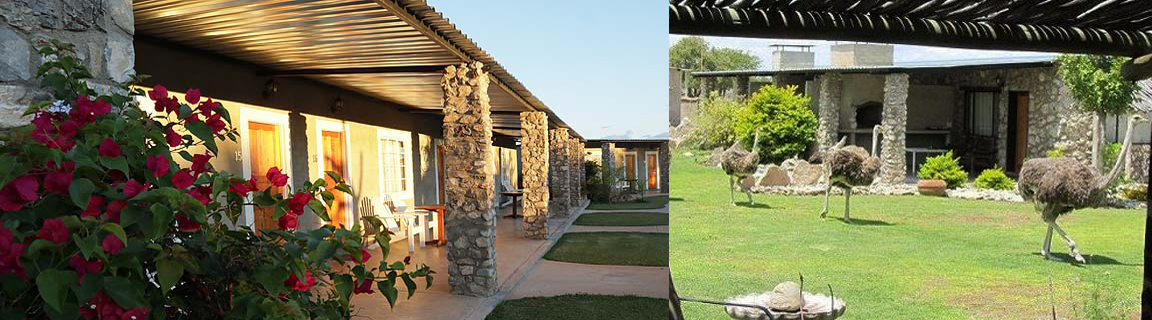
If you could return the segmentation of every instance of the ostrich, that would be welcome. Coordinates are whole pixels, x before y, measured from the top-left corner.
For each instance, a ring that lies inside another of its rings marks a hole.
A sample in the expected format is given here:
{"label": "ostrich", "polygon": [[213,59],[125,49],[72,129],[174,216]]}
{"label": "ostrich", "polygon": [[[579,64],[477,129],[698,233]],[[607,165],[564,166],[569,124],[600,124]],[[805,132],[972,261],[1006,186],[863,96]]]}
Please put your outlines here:
{"label": "ostrich", "polygon": [[825,151],[815,155],[812,160],[821,162],[825,173],[826,183],[826,189],[824,207],[820,215],[823,220],[828,212],[830,192],[834,186],[844,190],[845,198],[844,220],[850,223],[850,199],[852,192],[852,187],[868,185],[872,183],[879,169],[880,163],[878,158],[870,155],[868,151],[858,146],[844,146],[846,142],[846,137]]}
{"label": "ostrich", "polygon": [[[1072,257],[1079,263],[1085,263],[1077,245],[1060,227],[1055,221],[1058,217],[1077,209],[1100,206],[1106,197],[1107,186],[1118,177],[1123,161],[1119,160],[1115,163],[1106,176],[1101,176],[1098,171],[1071,158],[1062,157],[1058,158],[1039,158],[1026,161],[1020,171],[1017,189],[1024,199],[1032,201],[1036,209],[1048,226],[1041,253],[1047,259],[1060,261],[1050,255],[1050,247],[1053,229],[1057,232],[1069,246]],[[1130,150],[1133,129],[1136,123],[1148,121],[1140,115],[1134,115],[1128,120],[1126,133],[1118,159],[1123,159]]]}
{"label": "ostrich", "polygon": [[[760,130],[755,133],[753,146],[751,152],[745,151],[740,147],[739,142],[735,143],[721,154],[720,158],[721,166],[729,177],[730,187],[730,203],[735,206],[734,191],[735,183],[753,174],[757,169],[759,162],[759,150]],[[750,190],[741,188],[748,197],[749,203],[754,205]]]}

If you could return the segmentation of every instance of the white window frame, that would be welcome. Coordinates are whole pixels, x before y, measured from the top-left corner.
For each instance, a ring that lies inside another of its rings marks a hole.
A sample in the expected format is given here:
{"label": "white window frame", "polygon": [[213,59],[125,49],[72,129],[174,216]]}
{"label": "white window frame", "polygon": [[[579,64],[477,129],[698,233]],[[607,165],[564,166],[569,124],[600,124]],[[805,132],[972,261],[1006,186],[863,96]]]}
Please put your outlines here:
{"label": "white window frame", "polygon": [[[281,171],[287,174],[292,174],[291,161],[291,148],[289,124],[289,116],[287,112],[280,112],[241,106],[228,108],[236,124],[243,124],[239,131],[241,149],[239,157],[242,163],[243,178],[250,179],[256,174],[266,174],[253,172],[250,144],[250,138],[247,134],[250,122],[276,125],[280,134],[281,150],[281,160],[282,164]],[[244,206],[243,220],[242,224],[254,228],[254,206]],[[247,197],[248,202],[253,201],[251,192]],[[286,188],[281,192],[287,192]]]}
{"label": "white window frame", "polygon": [[659,152],[655,151],[645,151],[644,154],[646,167],[643,170],[645,178],[645,189],[648,189],[648,185],[650,184],[648,180],[648,169],[647,167],[652,164],[648,164],[648,155],[655,155],[656,159],[656,183],[657,187],[659,187],[662,174],[661,169],[659,163],[660,163]]}
{"label": "white window frame", "polygon": [[[349,134],[351,129],[348,124],[339,121],[315,118],[315,139],[317,167],[319,170],[320,177],[326,177],[326,169],[324,166],[324,154],[323,137],[322,133],[326,131],[342,133],[343,147],[345,153],[344,162],[345,160],[343,172],[339,172],[345,181],[349,181],[348,173],[350,168],[349,155],[351,151]],[[351,194],[344,193],[346,207],[346,211],[344,225],[347,227],[354,225],[354,216],[358,214],[358,209],[354,200]]]}
{"label": "white window frame", "polygon": [[[628,154],[633,156],[633,163],[632,163],[634,179],[639,180],[640,174],[636,171],[639,170],[639,154],[635,151],[625,151],[623,159],[626,163]],[[625,179],[627,179],[627,162],[624,166],[625,170]]]}
{"label": "white window frame", "polygon": [[[414,169],[412,164],[413,156],[412,132],[386,128],[378,128],[376,137],[378,162],[378,173],[380,184],[379,183],[381,196],[387,196],[392,199],[404,199],[409,206],[415,205],[414,200]],[[387,180],[385,160],[383,156],[385,151],[383,140],[398,140],[405,144],[405,152],[404,163],[406,174],[405,187],[405,191],[390,193],[385,192],[386,188],[385,184]],[[436,152],[435,146],[433,146],[432,152],[434,157]],[[437,164],[433,161],[431,166],[435,167]],[[437,195],[439,194],[439,190],[437,190]]]}

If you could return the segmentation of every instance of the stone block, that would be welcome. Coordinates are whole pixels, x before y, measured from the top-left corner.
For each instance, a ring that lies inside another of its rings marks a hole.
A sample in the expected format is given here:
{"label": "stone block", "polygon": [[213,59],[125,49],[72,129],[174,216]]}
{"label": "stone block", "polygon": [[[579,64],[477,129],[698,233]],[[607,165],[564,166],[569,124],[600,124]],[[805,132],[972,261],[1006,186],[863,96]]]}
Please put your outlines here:
{"label": "stone block", "polygon": [[766,166],[757,184],[759,186],[785,186],[791,183],[788,173],[781,167],[773,164]]}
{"label": "stone block", "polygon": [[126,82],[134,72],[134,64],[135,58],[132,37],[126,34],[118,32],[112,32],[108,35],[106,45],[103,50],[104,54],[103,58],[107,75],[113,80],[117,82]]}
{"label": "stone block", "polygon": [[14,85],[0,85],[0,128],[10,128],[28,124],[32,117],[22,116],[23,112],[28,108],[35,98],[30,89],[24,86]]}
{"label": "stone block", "polygon": [[4,26],[0,25],[0,81],[20,81],[32,79],[32,69],[33,69],[31,57],[33,52],[32,47],[29,41],[13,30]]}
{"label": "stone block", "polygon": [[821,165],[811,164],[802,160],[796,163],[791,175],[791,183],[795,185],[813,185],[820,182],[824,174],[823,169]]}

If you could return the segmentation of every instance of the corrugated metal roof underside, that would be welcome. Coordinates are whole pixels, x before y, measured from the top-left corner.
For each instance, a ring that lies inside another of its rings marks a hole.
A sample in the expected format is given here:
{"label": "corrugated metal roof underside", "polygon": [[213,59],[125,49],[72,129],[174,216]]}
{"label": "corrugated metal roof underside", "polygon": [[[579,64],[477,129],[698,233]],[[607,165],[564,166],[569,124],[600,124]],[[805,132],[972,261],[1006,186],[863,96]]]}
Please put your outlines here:
{"label": "corrugated metal roof underside", "polygon": [[970,59],[901,62],[894,65],[882,66],[820,66],[808,68],[799,68],[767,70],[741,70],[693,72],[692,76],[703,77],[744,76],[763,76],[781,74],[849,73],[886,73],[916,71],[927,71],[945,69],[971,69],[994,68],[1020,68],[1035,67],[1051,65],[1054,59],[1052,56],[1027,56],[1021,57]]}

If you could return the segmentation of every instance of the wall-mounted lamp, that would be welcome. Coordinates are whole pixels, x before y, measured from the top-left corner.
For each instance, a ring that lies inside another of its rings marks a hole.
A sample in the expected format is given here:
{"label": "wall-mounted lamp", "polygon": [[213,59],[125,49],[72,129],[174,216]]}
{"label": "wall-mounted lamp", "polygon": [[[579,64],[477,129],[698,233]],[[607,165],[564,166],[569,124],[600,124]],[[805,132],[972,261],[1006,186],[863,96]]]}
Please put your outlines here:
{"label": "wall-mounted lamp", "polygon": [[278,85],[274,79],[269,79],[265,84],[262,93],[263,98],[268,98],[277,93],[278,89]]}
{"label": "wall-mounted lamp", "polygon": [[344,107],[344,102],[342,98],[343,97],[337,97],[333,103],[330,109],[330,111],[334,114],[341,113]]}

